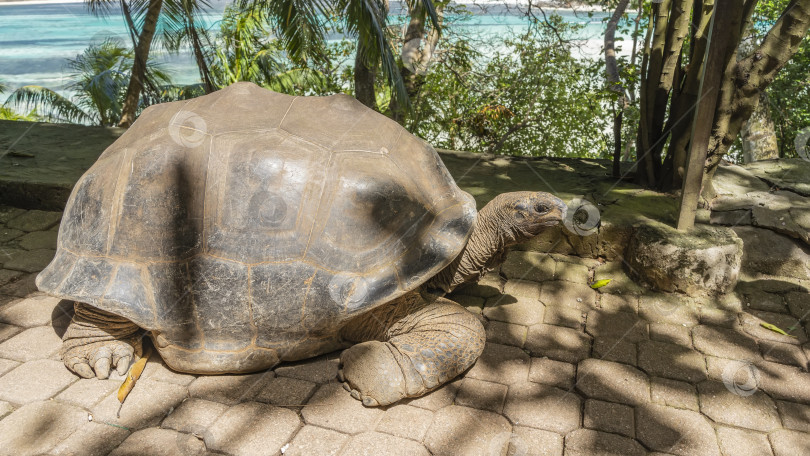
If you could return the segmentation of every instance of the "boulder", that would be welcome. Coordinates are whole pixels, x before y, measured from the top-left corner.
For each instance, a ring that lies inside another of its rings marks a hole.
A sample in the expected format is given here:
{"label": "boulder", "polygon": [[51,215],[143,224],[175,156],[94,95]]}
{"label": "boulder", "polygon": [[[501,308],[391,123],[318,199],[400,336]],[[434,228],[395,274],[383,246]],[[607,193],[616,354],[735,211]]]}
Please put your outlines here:
{"label": "boulder", "polygon": [[702,225],[698,225],[690,232],[682,232],[661,223],[652,221],[637,226],[628,246],[626,257],[630,274],[653,289],[662,291],[704,295],[724,294],[734,289],[739,277],[743,252],[743,242],[731,228]]}
{"label": "boulder", "polygon": [[810,250],[802,243],[768,229],[754,227],[740,226],[733,229],[744,242],[744,251],[742,272],[753,276],[760,275],[784,276],[806,280],[810,278]]}

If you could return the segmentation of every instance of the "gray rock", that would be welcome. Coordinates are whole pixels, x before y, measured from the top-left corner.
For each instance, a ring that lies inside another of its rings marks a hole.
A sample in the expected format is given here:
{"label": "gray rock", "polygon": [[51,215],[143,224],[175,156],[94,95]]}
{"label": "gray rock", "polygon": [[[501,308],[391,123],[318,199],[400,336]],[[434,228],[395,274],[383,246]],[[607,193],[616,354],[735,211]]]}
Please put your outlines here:
{"label": "gray rock", "polygon": [[10,220],[5,224],[10,228],[16,229],[28,232],[47,230],[58,223],[62,216],[62,212],[51,212],[36,210],[29,210]]}
{"label": "gray rock", "polygon": [[738,281],[743,253],[743,242],[731,229],[698,225],[692,232],[684,233],[661,223],[652,222],[638,227],[628,247],[627,258],[631,270],[640,280],[656,290],[672,292],[678,291],[689,295],[702,294],[720,294],[730,292]]}
{"label": "gray rock", "polygon": [[0,446],[2,454],[25,455],[37,455],[46,453],[57,444],[68,437],[84,423],[87,423],[87,413],[77,407],[53,401],[43,401],[29,404],[20,408],[0,422]]}
{"label": "gray rock", "polygon": [[810,279],[810,252],[808,248],[785,236],[766,229],[753,227],[735,227],[734,230],[744,243],[742,272],[752,275],[763,274],[778,276],[786,276],[801,279]]}

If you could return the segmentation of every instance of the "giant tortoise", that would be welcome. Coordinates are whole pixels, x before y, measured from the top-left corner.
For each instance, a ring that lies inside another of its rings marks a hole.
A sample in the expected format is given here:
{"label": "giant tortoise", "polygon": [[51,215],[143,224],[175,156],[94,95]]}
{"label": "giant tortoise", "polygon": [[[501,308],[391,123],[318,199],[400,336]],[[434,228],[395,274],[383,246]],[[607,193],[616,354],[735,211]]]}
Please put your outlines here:
{"label": "giant tortoise", "polygon": [[141,339],[147,334],[168,366],[182,372],[208,374],[252,372],[344,348],[339,376],[352,395],[370,407],[428,393],[470,367],[484,350],[484,329],[475,315],[443,296],[459,285],[474,282],[503,260],[507,247],[530,238],[564,218],[565,204],[542,191],[500,194],[477,213],[473,197],[458,188],[433,148],[389,119],[348,96],[296,97],[271,92],[250,83],[239,83],[204,97],[152,106],[83,175],[72,192],[59,231],[57,256],[37,278],[38,289],[74,302],[75,314],[65,333],[61,353],[66,367],[82,377],[106,378],[112,366],[122,374],[141,349]]}

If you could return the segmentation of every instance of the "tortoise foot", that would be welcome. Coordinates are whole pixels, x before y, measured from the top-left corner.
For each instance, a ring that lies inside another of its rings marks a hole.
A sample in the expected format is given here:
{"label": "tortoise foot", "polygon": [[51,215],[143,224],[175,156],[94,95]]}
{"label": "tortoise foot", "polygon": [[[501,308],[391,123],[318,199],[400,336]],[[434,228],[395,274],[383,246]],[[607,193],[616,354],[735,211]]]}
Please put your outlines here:
{"label": "tortoise foot", "polygon": [[115,367],[117,372],[122,375],[126,372],[132,360],[142,354],[142,346],[139,328],[130,321],[76,302],[75,307],[76,312],[63,337],[63,343],[61,351],[62,360],[67,368],[81,377],[105,379],[109,376],[111,368]]}
{"label": "tortoise foot", "polygon": [[402,370],[387,343],[376,341],[368,341],[353,346],[343,351],[340,358],[341,368],[338,375],[344,386],[354,398],[359,400],[366,406],[381,406],[393,403],[407,397],[405,381]]}

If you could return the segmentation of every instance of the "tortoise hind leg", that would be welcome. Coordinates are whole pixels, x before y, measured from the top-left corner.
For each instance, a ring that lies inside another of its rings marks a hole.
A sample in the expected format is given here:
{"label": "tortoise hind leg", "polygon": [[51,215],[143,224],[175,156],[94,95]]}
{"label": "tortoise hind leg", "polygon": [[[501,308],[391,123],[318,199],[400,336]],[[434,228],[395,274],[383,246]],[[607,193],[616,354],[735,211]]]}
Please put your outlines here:
{"label": "tortoise hind leg", "polygon": [[63,342],[60,353],[63,361],[68,369],[85,378],[97,377],[101,379],[107,378],[111,367],[116,366],[118,374],[124,374],[134,356],[141,356],[141,339],[140,328],[129,320],[76,301],[74,305],[75,313],[63,337]]}
{"label": "tortoise hind leg", "polygon": [[387,405],[407,397],[417,397],[435,389],[452,379],[474,364],[484,349],[485,331],[479,320],[460,305],[442,298],[430,303],[425,302],[417,293],[412,293],[391,303],[359,317],[349,323],[342,333],[349,341],[362,342],[347,349],[341,355],[341,379],[355,398],[361,400],[365,406]]}

